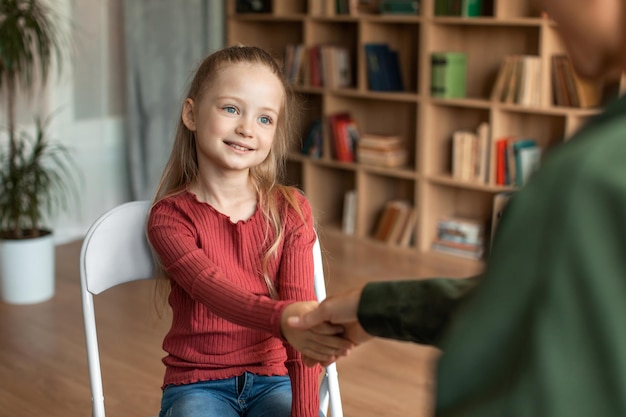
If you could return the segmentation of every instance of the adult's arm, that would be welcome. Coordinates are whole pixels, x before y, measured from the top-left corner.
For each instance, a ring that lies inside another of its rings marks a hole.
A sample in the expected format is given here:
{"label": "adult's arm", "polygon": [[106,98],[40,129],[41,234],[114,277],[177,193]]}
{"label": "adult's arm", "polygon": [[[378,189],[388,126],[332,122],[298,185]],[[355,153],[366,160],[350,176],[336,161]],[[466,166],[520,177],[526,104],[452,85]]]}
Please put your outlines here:
{"label": "adult's arm", "polygon": [[360,324],[368,334],[375,336],[425,344],[434,344],[439,340],[451,317],[461,302],[472,292],[479,280],[479,276],[465,279],[438,278],[419,280],[384,281],[368,283],[363,289],[358,307],[358,319]]}

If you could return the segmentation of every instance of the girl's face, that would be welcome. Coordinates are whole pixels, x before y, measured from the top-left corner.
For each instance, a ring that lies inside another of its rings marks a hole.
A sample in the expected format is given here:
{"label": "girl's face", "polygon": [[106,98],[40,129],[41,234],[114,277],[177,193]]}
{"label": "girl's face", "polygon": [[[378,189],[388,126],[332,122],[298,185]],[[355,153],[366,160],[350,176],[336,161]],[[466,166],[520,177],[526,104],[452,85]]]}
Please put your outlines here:
{"label": "girl's face", "polygon": [[188,98],[184,103],[182,115],[183,122],[188,129],[195,132],[198,161],[198,167],[201,173],[208,170],[231,171],[243,171],[258,165],[265,160],[271,150],[284,97],[284,88],[278,77],[262,64],[231,64],[220,69],[212,84],[197,102]]}

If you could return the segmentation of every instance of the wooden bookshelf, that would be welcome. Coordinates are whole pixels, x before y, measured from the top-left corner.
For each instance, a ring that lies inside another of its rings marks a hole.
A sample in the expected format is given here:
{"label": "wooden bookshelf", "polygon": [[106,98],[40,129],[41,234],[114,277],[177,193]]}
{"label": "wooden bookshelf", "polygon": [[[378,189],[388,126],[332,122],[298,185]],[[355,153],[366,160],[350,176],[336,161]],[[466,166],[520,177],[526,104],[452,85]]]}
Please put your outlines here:
{"label": "wooden bookshelf", "polygon": [[[494,181],[483,184],[452,179],[450,146],[453,132],[460,129],[474,130],[482,122],[490,123],[492,140],[509,135],[532,136],[546,153],[554,145],[565,140],[599,110],[561,107],[553,105],[550,65],[552,55],[565,52],[555,23],[530,6],[526,0],[483,0],[485,15],[478,17],[434,16],[435,0],[421,0],[419,14],[380,15],[377,1],[361,2],[356,14],[336,14],[336,0],[273,0],[271,13],[236,13],[236,0],[227,0],[227,44],[255,44],[267,49],[282,63],[287,44],[303,44],[308,47],[321,44],[337,45],[349,49],[353,84],[347,88],[310,87],[304,82],[294,87],[303,97],[304,111],[301,129],[303,138],[312,120],[348,110],[362,132],[402,136],[407,142],[409,154],[407,167],[385,168],[335,161],[332,156],[328,124],[324,122],[323,155],[316,160],[299,154],[301,143],[295,144],[288,165],[289,181],[303,188],[311,202],[318,222],[325,233],[378,243],[373,237],[379,216],[387,201],[394,199],[410,200],[418,210],[419,216],[415,229],[415,239],[407,250],[428,252],[435,237],[437,223],[441,216],[461,216],[491,222],[494,196],[513,187],[496,185]],[[504,57],[511,54],[534,55],[540,57],[539,105],[531,107],[490,100],[491,90]],[[467,54],[467,92],[465,98],[443,99],[430,97],[431,74],[430,61],[431,52],[459,51]],[[401,92],[369,92],[364,45],[368,43],[385,43],[398,52],[404,88]],[[354,236],[343,236],[341,229],[344,195],[350,189],[357,189],[356,227]]]}

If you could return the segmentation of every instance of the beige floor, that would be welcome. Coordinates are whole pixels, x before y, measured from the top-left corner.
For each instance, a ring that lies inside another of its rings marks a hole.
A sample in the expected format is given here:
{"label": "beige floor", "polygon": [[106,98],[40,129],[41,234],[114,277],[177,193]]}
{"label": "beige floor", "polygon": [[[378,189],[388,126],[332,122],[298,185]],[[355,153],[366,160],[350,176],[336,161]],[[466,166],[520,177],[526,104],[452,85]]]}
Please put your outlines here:
{"label": "beige floor", "polygon": [[[52,301],[30,306],[15,306],[0,303],[0,416],[51,417],[86,416],[91,414],[90,397],[80,302],[78,261],[80,241],[57,247],[57,291]],[[150,280],[115,288],[95,299],[98,312],[107,415],[112,416],[149,416],[158,414],[162,371],[160,343],[167,326],[167,318],[159,319],[153,305],[154,284]],[[339,361],[338,366],[345,416],[373,416],[429,416],[433,386],[432,369],[438,353],[435,349],[406,343],[377,339],[356,349],[350,356]],[[431,276],[466,276],[477,271],[477,266],[460,260],[430,257],[426,259],[381,250],[370,245],[352,243],[322,236],[329,294],[362,285],[373,279],[417,278]]]}

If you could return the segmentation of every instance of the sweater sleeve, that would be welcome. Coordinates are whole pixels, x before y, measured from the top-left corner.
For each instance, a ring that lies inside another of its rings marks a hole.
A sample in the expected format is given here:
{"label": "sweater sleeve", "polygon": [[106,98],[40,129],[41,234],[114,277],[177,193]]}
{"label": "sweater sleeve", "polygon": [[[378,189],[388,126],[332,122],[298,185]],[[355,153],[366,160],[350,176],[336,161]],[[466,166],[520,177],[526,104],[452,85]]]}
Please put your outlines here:
{"label": "sweater sleeve", "polygon": [[236,324],[269,332],[276,337],[280,337],[280,316],[288,302],[272,300],[269,296],[255,294],[244,290],[229,280],[221,269],[198,247],[195,229],[190,219],[164,200],[155,204],[151,210],[148,221],[147,230],[148,238],[166,273],[194,299],[206,305],[211,311],[229,321]]}
{"label": "sweater sleeve", "polygon": [[[316,238],[314,230],[310,205],[302,195],[295,193],[302,212],[303,219],[292,209],[287,210],[285,218],[285,237],[278,278],[279,294],[281,300],[307,301],[316,299],[313,279],[314,273],[312,249]],[[318,417],[319,407],[318,384],[320,367],[307,367],[302,363],[301,354],[286,342],[284,342],[287,353],[286,366],[290,376],[292,388],[292,416],[307,417]]]}
{"label": "sweater sleeve", "polygon": [[459,304],[470,294],[477,284],[479,277],[473,277],[464,279],[451,279],[439,278],[420,280],[388,281],[368,283],[363,290],[358,309],[358,318],[361,325],[370,335],[425,344],[434,344],[438,342],[450,319]]}

